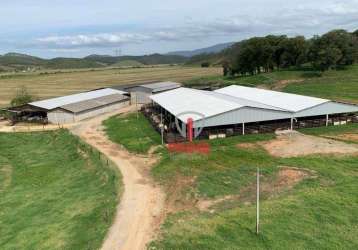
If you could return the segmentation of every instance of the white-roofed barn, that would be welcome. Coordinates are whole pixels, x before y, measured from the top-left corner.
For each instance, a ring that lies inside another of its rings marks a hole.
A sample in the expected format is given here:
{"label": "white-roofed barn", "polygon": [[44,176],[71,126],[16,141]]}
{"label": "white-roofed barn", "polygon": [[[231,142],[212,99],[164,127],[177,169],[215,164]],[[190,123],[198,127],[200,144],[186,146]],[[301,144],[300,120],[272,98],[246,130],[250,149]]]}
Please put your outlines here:
{"label": "white-roofed barn", "polygon": [[344,124],[348,122],[358,122],[357,115],[358,109],[358,105],[352,104],[341,103],[325,99],[261,89],[234,85],[213,91],[208,91],[185,88],[180,88],[151,96],[153,103],[153,111],[146,110],[151,113],[151,117],[155,116],[155,112],[160,112],[164,117],[163,119],[166,127],[171,134],[177,127],[173,125],[173,121],[178,120],[183,124],[187,123],[188,118],[192,118],[194,128],[205,128],[200,136],[204,138],[209,138],[217,136],[222,137],[238,134],[268,132],[272,132],[278,129],[289,129]]}

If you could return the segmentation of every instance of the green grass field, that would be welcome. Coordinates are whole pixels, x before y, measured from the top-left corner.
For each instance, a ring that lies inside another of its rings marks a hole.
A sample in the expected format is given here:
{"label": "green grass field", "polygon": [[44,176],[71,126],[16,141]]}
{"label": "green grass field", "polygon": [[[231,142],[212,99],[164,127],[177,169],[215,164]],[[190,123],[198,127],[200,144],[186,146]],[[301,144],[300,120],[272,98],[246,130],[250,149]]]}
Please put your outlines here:
{"label": "green grass field", "polygon": [[117,116],[112,117],[104,122],[105,129],[109,137],[112,141],[123,145],[128,151],[136,153],[147,153],[150,148],[161,143],[161,139],[158,133],[155,132],[147,120],[142,113],[133,113],[129,114]]}
{"label": "green grass field", "polygon": [[104,161],[98,158],[98,152],[92,151],[90,147],[82,143],[75,137],[65,130],[55,132],[0,134],[0,249],[98,249],[101,245],[107,231],[111,224],[119,197],[120,177],[117,171],[106,165]]}
{"label": "green grass field", "polygon": [[[150,249],[355,249],[358,245],[358,200],[357,196],[358,156],[313,155],[304,157],[278,158],[271,156],[262,148],[240,148],[236,146],[241,143],[253,143],[273,139],[275,135],[268,134],[264,135],[249,135],[209,141],[212,150],[209,155],[170,154],[165,148],[160,150],[161,160],[152,170],[153,177],[166,188],[169,201],[175,199],[175,212],[169,215],[161,229],[161,233],[158,239],[151,243]],[[261,232],[258,237],[255,233],[255,191],[249,188],[255,184],[255,170],[260,166],[262,183],[270,183],[276,179],[280,166],[292,167],[311,171],[315,177],[305,179],[292,189],[287,189],[277,193],[262,193],[261,208]],[[137,141],[139,137],[151,137],[153,131],[148,130],[149,123],[142,120],[138,120],[133,117],[116,117],[118,123],[130,123],[132,127],[147,127],[140,136],[128,129],[120,130],[127,146]],[[228,195],[244,197],[224,201],[216,205],[214,211],[200,211],[193,205],[197,199],[217,199]],[[343,126],[308,130],[304,132],[320,135],[333,133],[337,135],[350,132],[356,133],[357,125]]]}
{"label": "green grass field", "polygon": [[[276,71],[269,73],[265,73],[258,75],[232,78],[228,77],[226,78],[219,76],[209,76],[196,78],[186,81],[186,85],[191,86],[205,85],[224,86],[235,84],[254,87],[259,86],[263,86],[267,88],[271,88],[287,92],[324,98],[342,101],[353,102],[358,103],[358,64],[350,66],[343,70],[333,70],[325,72],[321,76],[316,72],[308,69],[296,70],[286,70]],[[295,82],[287,83],[287,81],[299,81]]]}

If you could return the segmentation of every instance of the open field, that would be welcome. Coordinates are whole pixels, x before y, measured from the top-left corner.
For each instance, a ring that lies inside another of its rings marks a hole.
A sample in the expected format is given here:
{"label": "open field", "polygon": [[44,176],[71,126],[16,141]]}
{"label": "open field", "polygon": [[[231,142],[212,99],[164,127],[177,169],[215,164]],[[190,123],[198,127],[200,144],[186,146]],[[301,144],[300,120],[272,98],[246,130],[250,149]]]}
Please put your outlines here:
{"label": "open field", "polygon": [[111,226],[119,196],[118,190],[121,185],[118,173],[98,158],[98,152],[94,151],[64,130],[53,132],[26,133],[6,134],[0,133],[0,249],[98,249],[101,245],[109,227]]}
{"label": "open field", "polygon": [[316,72],[309,69],[295,70],[286,70],[276,71],[269,73],[263,73],[259,75],[231,78],[226,78],[219,76],[211,76],[193,79],[186,81],[186,85],[218,85],[223,86],[235,84],[249,86],[255,86],[287,92],[324,98],[342,101],[358,103],[358,64],[350,66],[343,70],[333,70],[325,72],[321,76]]}
{"label": "open field", "polygon": [[[358,155],[317,154],[284,158],[272,156],[262,147],[263,143],[278,140],[274,134],[264,134],[262,135],[249,135],[208,141],[212,150],[209,155],[169,153],[166,149],[158,149],[162,159],[152,170],[152,174],[156,180],[164,185],[167,193],[167,218],[162,228],[160,237],[151,244],[152,249],[346,249],[355,248],[358,244],[358,231],[357,227],[358,205],[357,195]],[[258,237],[255,233],[255,171],[258,166],[261,170],[261,233]],[[335,136],[347,132],[356,133],[356,125],[350,126],[332,127],[330,132],[325,129],[312,129],[312,133],[321,135],[334,132]],[[127,134],[125,144],[130,144],[129,140],[137,141],[138,137],[129,130],[123,129],[117,133]],[[133,117],[116,118],[130,120],[130,124],[138,121],[138,127],[143,125],[143,121]]]}
{"label": "open field", "polygon": [[17,88],[21,86],[26,86],[31,94],[38,98],[46,98],[65,95],[93,89],[115,85],[126,84],[138,82],[159,81],[165,80],[176,81],[182,81],[197,77],[209,75],[215,75],[221,72],[220,68],[196,68],[176,66],[163,66],[161,67],[130,69],[113,69],[86,71],[82,70],[70,72],[58,73],[41,73],[10,75],[0,76],[0,106],[4,106],[8,105],[10,100],[14,97]]}

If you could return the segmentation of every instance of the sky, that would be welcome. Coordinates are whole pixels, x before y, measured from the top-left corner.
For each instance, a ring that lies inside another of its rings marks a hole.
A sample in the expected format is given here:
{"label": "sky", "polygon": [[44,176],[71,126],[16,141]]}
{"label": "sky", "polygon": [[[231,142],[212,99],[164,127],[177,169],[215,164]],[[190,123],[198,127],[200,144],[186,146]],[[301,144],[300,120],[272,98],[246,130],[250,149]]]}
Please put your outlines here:
{"label": "sky", "polygon": [[165,53],[170,51],[198,49],[220,43],[237,41],[254,36],[262,36],[270,34],[304,35],[308,37],[322,34],[333,29],[345,29],[351,31],[358,29],[358,0],[231,0],[134,0],[128,1],[116,0],[35,0],[1,0],[0,15],[0,54],[11,52],[25,53],[46,58],[61,57],[82,57],[90,54],[123,55],[138,55],[156,53]]}

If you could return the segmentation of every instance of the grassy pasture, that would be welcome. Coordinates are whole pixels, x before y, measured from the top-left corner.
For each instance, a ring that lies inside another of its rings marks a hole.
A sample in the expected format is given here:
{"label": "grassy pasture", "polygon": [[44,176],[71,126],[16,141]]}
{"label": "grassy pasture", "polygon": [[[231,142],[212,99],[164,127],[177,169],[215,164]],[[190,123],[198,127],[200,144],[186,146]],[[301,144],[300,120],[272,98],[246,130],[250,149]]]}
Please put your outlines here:
{"label": "grassy pasture", "polygon": [[147,153],[151,146],[159,145],[161,141],[160,135],[152,128],[150,124],[147,120],[142,113],[132,113],[130,114],[115,116],[110,118],[104,122],[105,129],[109,137],[112,141],[123,145],[128,151],[136,153]]}
{"label": "grassy pasture", "polygon": [[[276,158],[270,155],[261,147],[252,148],[238,147],[239,143],[254,143],[275,138],[273,134],[265,135],[248,135],[210,141],[211,151],[209,155],[193,155],[169,153],[166,149],[160,149],[161,160],[152,170],[152,174],[157,181],[165,186],[168,191],[168,200],[175,199],[175,206],[180,208],[169,215],[161,229],[161,236],[151,244],[150,249],[345,249],[356,248],[358,244],[358,230],[357,226],[358,206],[357,192],[358,156],[315,155],[289,158]],[[277,177],[280,165],[313,171],[315,177],[304,180],[293,188],[273,195],[262,193],[261,210],[261,233],[258,237],[255,233],[255,194],[247,188],[255,184],[255,172],[257,167],[261,167],[262,183],[269,182]],[[215,205],[215,210],[211,212],[199,211],[190,201],[197,199],[217,199],[228,195],[232,196],[243,195],[248,198],[243,201],[239,199],[228,200]],[[326,128],[314,129],[310,133],[322,135],[332,133],[336,135],[347,132],[356,133],[357,124],[351,126],[330,127],[331,131],[326,131]],[[152,137],[152,131],[146,129],[139,136],[130,129],[122,129],[120,133],[125,133],[125,145],[129,145],[140,137]],[[149,123],[132,117],[130,124],[137,127],[149,126]],[[119,123],[129,117],[118,117],[115,122]]]}
{"label": "grassy pasture", "polygon": [[98,154],[66,131],[62,130],[55,132],[0,134],[0,249],[98,249],[101,245],[107,231],[111,224],[119,197],[118,190],[120,183],[117,171],[107,166],[103,161],[98,158]]}
{"label": "grassy pasture", "polygon": [[17,89],[21,86],[26,86],[31,94],[38,98],[47,98],[65,95],[98,88],[116,85],[140,82],[169,80],[172,81],[182,81],[197,77],[208,75],[215,75],[221,72],[221,68],[208,68],[173,66],[155,66],[157,67],[118,69],[98,69],[94,70],[52,71],[36,73],[18,74],[8,74],[0,75],[0,107],[8,105],[10,101],[14,96]]}
{"label": "grassy pasture", "polygon": [[286,70],[276,71],[269,73],[263,73],[259,75],[231,78],[229,77],[225,78],[221,76],[210,76],[194,78],[186,81],[186,85],[190,86],[195,85],[216,85],[225,86],[234,84],[254,87],[257,86],[262,86],[268,88],[272,88],[286,92],[319,97],[336,100],[358,103],[358,64],[350,66],[342,70],[333,70],[325,72],[321,76],[316,72],[308,69],[294,70]]}

